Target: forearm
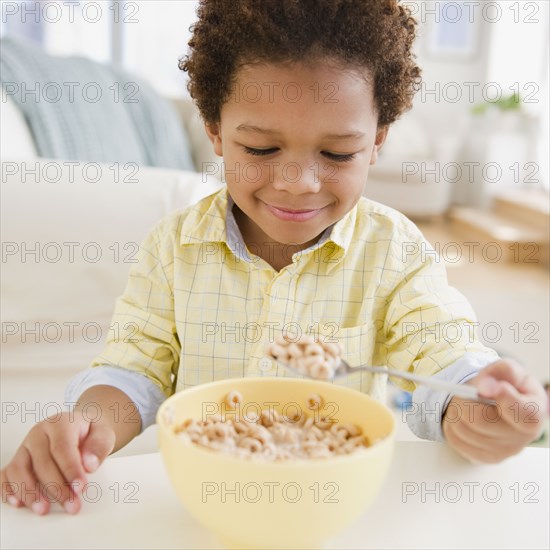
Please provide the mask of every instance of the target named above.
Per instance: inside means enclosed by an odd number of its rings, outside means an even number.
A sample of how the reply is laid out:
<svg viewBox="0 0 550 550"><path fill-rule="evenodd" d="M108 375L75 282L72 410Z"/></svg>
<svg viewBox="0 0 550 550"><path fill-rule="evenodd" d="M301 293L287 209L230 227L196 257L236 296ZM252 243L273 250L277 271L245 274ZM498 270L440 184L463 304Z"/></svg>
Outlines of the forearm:
<svg viewBox="0 0 550 550"><path fill-rule="evenodd" d="M96 385L83 392L74 409L79 411L92 422L107 425L113 429L116 437L116 442L112 452L119 450L127 444L141 432L141 420L139 412L135 404L124 392L113 386L105 385Z"/></svg>

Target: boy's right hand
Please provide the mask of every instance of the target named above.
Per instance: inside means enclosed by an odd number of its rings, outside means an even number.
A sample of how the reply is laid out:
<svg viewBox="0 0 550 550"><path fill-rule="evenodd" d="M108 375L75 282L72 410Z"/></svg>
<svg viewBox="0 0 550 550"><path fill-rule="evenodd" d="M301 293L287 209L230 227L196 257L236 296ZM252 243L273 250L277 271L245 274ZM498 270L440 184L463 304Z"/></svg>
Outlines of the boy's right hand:
<svg viewBox="0 0 550 550"><path fill-rule="evenodd" d="M86 474L95 471L103 461L114 449L116 437L113 427L107 423L89 421L81 411L76 410L51 417L35 425L29 432L10 463L0 471L2 501L17 507L26 506L36 513L42 515L48 513L53 502L58 502L70 514L78 513L81 507L79 495L87 481Z"/></svg>

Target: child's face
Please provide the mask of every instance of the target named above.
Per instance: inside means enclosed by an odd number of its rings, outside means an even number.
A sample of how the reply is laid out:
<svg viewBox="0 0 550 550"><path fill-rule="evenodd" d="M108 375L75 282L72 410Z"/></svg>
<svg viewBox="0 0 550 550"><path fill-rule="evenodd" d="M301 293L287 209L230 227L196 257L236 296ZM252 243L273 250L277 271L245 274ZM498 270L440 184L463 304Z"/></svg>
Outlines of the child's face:
<svg viewBox="0 0 550 550"><path fill-rule="evenodd" d="M231 197L244 215L237 218L246 243L264 247L267 243L296 244L304 248L314 243L325 229L339 220L354 207L362 195L370 165L376 161L378 151L386 137L386 128L378 129L372 89L355 72L335 69L320 63L320 67L265 65L248 66L239 71L234 92L222 108L220 124L206 126L217 155L224 157L226 183Z"/></svg>

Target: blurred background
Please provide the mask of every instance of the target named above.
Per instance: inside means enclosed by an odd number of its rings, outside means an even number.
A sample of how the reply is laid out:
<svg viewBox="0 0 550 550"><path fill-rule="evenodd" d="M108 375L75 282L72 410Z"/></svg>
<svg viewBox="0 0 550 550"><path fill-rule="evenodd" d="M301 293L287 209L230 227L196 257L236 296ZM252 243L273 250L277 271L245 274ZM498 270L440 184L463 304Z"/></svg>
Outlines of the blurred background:
<svg viewBox="0 0 550 550"><path fill-rule="evenodd" d="M483 178L490 191L522 187L548 189L548 119L548 3L543 1L483 1L472 2L450 1L404 1L419 23L419 38L416 44L417 61L423 70L423 87L416 96L414 109L395 126L396 139L389 142L387 157L399 157L399 163L415 159L483 163L479 168L472 166L469 174L460 174L454 165L440 170L440 178L453 182L452 203L480 203L485 190L480 183ZM109 1L96 2L76 1L3 2L1 35L25 38L51 54L64 56L78 55L122 67L145 80L159 93L168 97L187 97L185 75L177 67L177 59L185 53L198 2L193 0ZM482 170L487 162L503 163L501 178L498 168ZM413 180L413 166L405 168L405 179ZM435 167L425 165L426 179L430 181L429 169ZM467 185L475 176L477 185ZM474 145L477 158L472 158Z"/></svg>
<svg viewBox="0 0 550 550"><path fill-rule="evenodd" d="M0 150L2 165L3 222L2 400L11 412L1 425L10 437L2 461L21 433L19 424L31 424L45 414L44 407L20 416L25 402L42 403L46 394L62 404L64 383L100 352L116 296L122 292L129 264L114 260L113 236L121 226L116 216L108 217L104 211L123 212L126 244L140 240L157 218L206 192L205 178L221 177L221 159L215 157L186 90L185 75L178 68L178 58L185 54L198 1L54 1L2 2L0 65L2 88ZM469 298L478 316L480 339L503 355L515 358L545 382L549 379L549 139L549 3L545 1L405 1L420 25L416 53L424 79L411 111L395 123L365 189L365 196L400 210L417 223L448 268L449 281ZM29 242L35 243L51 229L54 242L94 240L105 244L103 257L111 260L108 267L85 258L75 262L63 256L59 262L45 261L43 249L33 263L23 251ZM105 183L105 179L132 183L132 211L127 196L107 184L84 199L75 195L68 204L55 198L62 185L49 185L49 211L42 220L28 183ZM45 334L44 325L51 322L63 328L65 322L96 323L103 330L97 340L80 336L80 345L63 332L58 342ZM68 287L74 288L73 310L59 306ZM49 291L36 288L35 281L47 284L56 281ZM88 234L81 226L93 208ZM403 427L402 438L412 437ZM43 304L39 312L31 304Z"/></svg>

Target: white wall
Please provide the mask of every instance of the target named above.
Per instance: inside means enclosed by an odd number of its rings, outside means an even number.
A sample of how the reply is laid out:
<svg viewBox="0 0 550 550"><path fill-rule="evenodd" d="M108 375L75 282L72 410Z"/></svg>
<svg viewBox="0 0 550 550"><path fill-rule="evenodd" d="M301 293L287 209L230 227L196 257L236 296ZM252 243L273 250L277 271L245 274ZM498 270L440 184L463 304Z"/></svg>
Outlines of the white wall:
<svg viewBox="0 0 550 550"><path fill-rule="evenodd" d="M457 161L463 170L463 178L454 185L453 201L481 205L488 203L483 194L514 186L529 185L530 180L539 180L538 185L548 187L548 58L548 28L549 2L473 1L431 1L413 0L408 2L419 23L419 39L416 46L419 64L423 70L423 86L415 98L413 113L421 121L436 158L445 163L451 159ZM483 122L483 118L471 116L471 108L482 102L508 96L516 90L526 102L522 107L537 119L534 124L538 129L530 140L498 117L491 121ZM444 33L453 32L453 25L448 25L460 14L467 22L468 32L473 37L471 52L462 56L435 50L432 46L438 18ZM482 176L482 169L492 162L497 163L502 173L494 182L487 182ZM529 178L529 170L524 169L526 163L536 163L538 171L534 178ZM471 178L467 162L480 164ZM516 163L519 167L519 176L510 167Z"/></svg>

